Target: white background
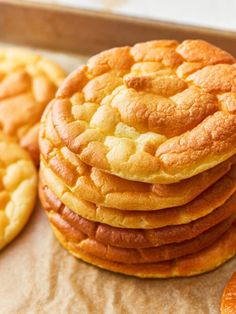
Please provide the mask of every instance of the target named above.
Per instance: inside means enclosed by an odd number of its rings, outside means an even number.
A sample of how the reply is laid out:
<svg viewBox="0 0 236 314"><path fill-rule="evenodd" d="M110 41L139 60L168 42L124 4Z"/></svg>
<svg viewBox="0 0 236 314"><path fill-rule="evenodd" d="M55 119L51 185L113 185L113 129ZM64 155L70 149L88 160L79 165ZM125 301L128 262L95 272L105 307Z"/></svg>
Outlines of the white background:
<svg viewBox="0 0 236 314"><path fill-rule="evenodd" d="M108 11L128 15L145 17L170 21L174 21L184 23L191 24L236 31L236 0L159 0L30 0L37 2L44 2L60 4L64 4L68 6L80 7L82 8Z"/></svg>

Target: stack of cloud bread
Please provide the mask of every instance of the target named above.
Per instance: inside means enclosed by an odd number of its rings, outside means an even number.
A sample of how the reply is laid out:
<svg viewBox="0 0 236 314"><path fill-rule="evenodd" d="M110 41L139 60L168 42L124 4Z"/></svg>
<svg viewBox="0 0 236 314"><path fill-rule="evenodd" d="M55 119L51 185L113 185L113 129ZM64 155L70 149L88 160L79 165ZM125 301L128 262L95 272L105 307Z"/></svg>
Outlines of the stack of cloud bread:
<svg viewBox="0 0 236 314"><path fill-rule="evenodd" d="M214 269L236 254L236 170L235 166L236 136L236 60L226 52L203 41L189 40L179 43L170 39L137 44L132 47L115 48L101 53L89 59L87 65L81 66L67 77L57 92L56 97L47 108L42 119L40 133L41 164L40 169L40 197L56 236L65 248L78 258L105 269L140 277L161 277L190 276Z"/></svg>

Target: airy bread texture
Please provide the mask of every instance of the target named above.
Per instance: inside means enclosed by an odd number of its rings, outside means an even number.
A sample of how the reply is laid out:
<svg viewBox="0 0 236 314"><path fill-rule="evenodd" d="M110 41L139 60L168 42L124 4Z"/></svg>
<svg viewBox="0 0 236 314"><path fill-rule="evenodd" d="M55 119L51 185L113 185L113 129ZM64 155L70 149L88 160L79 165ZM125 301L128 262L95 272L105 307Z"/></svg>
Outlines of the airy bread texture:
<svg viewBox="0 0 236 314"><path fill-rule="evenodd" d="M95 240L103 244L124 248L144 248L157 247L172 243L176 244L185 241L195 238L207 230L227 219L234 214L236 210L235 206L236 196L235 192L230 202L229 200L226 205L218 208L208 215L187 224L168 226L156 229L147 229L149 230L139 229L117 228L105 224L93 222L82 217L75 213L63 204L48 187L41 183L39 190L40 198L42 202L44 209L48 212L49 220L53 223L60 229L74 238L78 235L78 237L83 239L87 238ZM203 245L203 240L196 240L201 242ZM206 241L210 240L207 235Z"/></svg>
<svg viewBox="0 0 236 314"><path fill-rule="evenodd" d="M172 183L194 176L221 163L236 153L236 109L235 105L236 77L236 61L232 56L220 49L200 40L187 40L181 43L174 41L162 40L137 44L132 47L122 47L105 51L89 59L87 65L81 66L68 76L58 91L52 105L52 120L64 144L80 158L84 163L128 180L159 184Z"/></svg>
<svg viewBox="0 0 236 314"><path fill-rule="evenodd" d="M23 149L13 140L9 138L0 131L0 250L16 237L25 225L32 211L36 201L37 193L37 171L28 153Z"/></svg>
<svg viewBox="0 0 236 314"><path fill-rule="evenodd" d="M28 150L37 165L39 161L38 135L39 129L39 121L44 110L49 101L53 98L58 87L65 77L65 72L57 64L42 57L33 52L27 50L10 48L11 49L0 49L0 129L6 134L12 137L20 143L20 145Z"/></svg>
<svg viewBox="0 0 236 314"><path fill-rule="evenodd" d="M41 122L40 137L40 148L42 157L46 162L48 167L52 169L57 176L66 184L75 195L87 201L93 202L102 206L126 210L153 210L183 205L191 201L214 183L229 171L236 158L234 156L213 168L190 178L177 183L169 184L150 184L126 180L104 172L94 167L90 167L84 163L72 152L63 144L52 123L50 105L44 115Z"/></svg>
<svg viewBox="0 0 236 314"><path fill-rule="evenodd" d="M79 198L65 185L63 181L59 178L42 162L41 163L40 175L43 184L48 186L51 191L69 208L76 213L85 218L94 221L105 223L114 227L150 229L162 227L169 225L184 224L202 217L210 213L217 208L221 206L229 206L228 202L234 201L230 198L236 190L236 170L235 166L223 177L191 202L181 206L167 209L152 211L128 211L105 207L97 205Z"/></svg>
<svg viewBox="0 0 236 314"><path fill-rule="evenodd" d="M235 255L236 251L236 227L234 223L225 234L211 246L196 253L168 261L155 263L133 264L119 263L106 260L92 255L77 246L76 243L69 241L57 228L52 225L55 235L64 247L67 250L76 257L81 259L84 261L104 269L113 271L119 273L130 275L143 278L163 278L176 277L191 276L210 271L218 267Z"/></svg>
<svg viewBox="0 0 236 314"><path fill-rule="evenodd" d="M236 273L234 273L226 285L222 296L221 303L221 314L232 314L236 313Z"/></svg>

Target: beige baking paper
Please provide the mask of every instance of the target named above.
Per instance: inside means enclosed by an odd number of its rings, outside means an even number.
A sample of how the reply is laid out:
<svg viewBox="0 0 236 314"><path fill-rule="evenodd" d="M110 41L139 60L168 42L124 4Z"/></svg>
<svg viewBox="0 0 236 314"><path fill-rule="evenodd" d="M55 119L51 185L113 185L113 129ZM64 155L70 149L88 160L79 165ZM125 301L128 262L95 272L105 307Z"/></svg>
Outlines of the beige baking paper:
<svg viewBox="0 0 236 314"><path fill-rule="evenodd" d="M54 236L42 208L38 206L23 233L10 245L0 253L0 314L7 314L62 314L87 313L124 314L155 313L208 314L219 313L219 304L224 285L236 268L236 259L232 260L215 271L204 275L184 279L154 280L138 279L113 273L99 269L76 259L64 250Z"/></svg>
<svg viewBox="0 0 236 314"><path fill-rule="evenodd" d="M46 217L39 203L27 226L15 241L0 253L0 314L94 314L130 314L163 314L173 313L178 314L212 314L219 313L220 298L225 284L236 268L236 258L213 272L192 278L163 280L138 279L113 273L99 269L76 259L63 249L53 235ZM60 63L70 71L86 58L79 56L70 56L57 53L46 53L46 55Z"/></svg>

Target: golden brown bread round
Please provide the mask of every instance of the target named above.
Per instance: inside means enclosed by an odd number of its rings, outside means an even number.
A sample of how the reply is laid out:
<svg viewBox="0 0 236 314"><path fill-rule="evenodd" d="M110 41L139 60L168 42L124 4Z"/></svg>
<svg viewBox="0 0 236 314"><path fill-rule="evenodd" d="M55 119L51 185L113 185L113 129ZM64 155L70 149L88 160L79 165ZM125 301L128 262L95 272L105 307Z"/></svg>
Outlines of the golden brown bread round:
<svg viewBox="0 0 236 314"><path fill-rule="evenodd" d="M8 244L19 234L27 222L34 207L37 197L37 171L28 153L17 144L13 139L8 137L0 131L0 250L4 248Z"/></svg>
<svg viewBox="0 0 236 314"><path fill-rule="evenodd" d="M224 289L224 290L221 301L221 314L232 314L236 313L236 273L234 273L226 285Z"/></svg>
<svg viewBox="0 0 236 314"><path fill-rule="evenodd" d="M11 48L7 49L0 49L0 128L3 132L17 140L21 145L29 151L37 165L39 161L38 134L38 124L45 107L54 96L59 85L65 77L65 73L60 66L44 58L33 52L27 50Z"/></svg>
<svg viewBox="0 0 236 314"><path fill-rule="evenodd" d="M119 273L130 275L143 278L159 278L178 277L191 276L204 273L212 270L218 267L234 256L236 252L236 226L234 223L231 228L218 240L214 244L207 248L196 253L192 254L172 260L163 262L144 264L129 264L113 262L100 258L96 257L77 247L75 243L67 240L57 228L52 225L55 235L64 247L67 250L76 257L81 259L84 261L104 269Z"/></svg>
<svg viewBox="0 0 236 314"><path fill-rule="evenodd" d="M57 215L52 215L51 222L53 219L60 230L60 224L62 224L62 228L65 228L65 232L70 228L72 235L74 230L80 234L83 233L85 238L86 237L93 239L106 245L110 245L123 248L142 248L162 246L166 244L182 242L197 237L202 233L223 221L232 215L235 211L236 193L232 196L231 201L226 202L227 206L220 207L208 215L185 225L168 226L156 229L137 229L117 228L104 224L91 221L82 217L75 213L63 204L49 188L41 182L39 189L39 193L42 204L45 210L48 211L50 216L52 212L59 214ZM68 223L69 227L65 224Z"/></svg>
<svg viewBox="0 0 236 314"><path fill-rule="evenodd" d="M49 105L41 121L40 142L41 153L48 166L54 171L57 176L61 178L74 194L83 199L97 204L103 206L126 210L152 210L183 205L191 201L229 171L231 166L235 161L235 156L211 169L177 183L169 184L150 184L126 180L101 171L95 167L91 167L85 164L73 153L66 148L63 144L54 127L51 118L51 111Z"/></svg>
<svg viewBox="0 0 236 314"><path fill-rule="evenodd" d="M105 223L114 227L150 229L162 227L169 225L185 224L202 217L210 213L220 206L229 206L228 202L226 202L233 195L236 190L236 168L235 166L224 176L213 185L188 204L167 209L152 211L128 211L105 207L97 205L79 198L69 189L61 179L56 176L50 168L42 161L40 171L43 182L66 206L81 216L90 220Z"/></svg>
<svg viewBox="0 0 236 314"><path fill-rule="evenodd" d="M236 151L236 111L235 107L236 77L236 61L232 56L220 49L200 40L187 40L181 43L174 41L162 40L137 44L132 47L121 47L105 51L89 59L87 64L80 67L68 76L58 91L52 105L52 115L53 123L65 145L79 157L84 163L129 180L152 183L173 183L193 176L213 167L234 155Z"/></svg>

